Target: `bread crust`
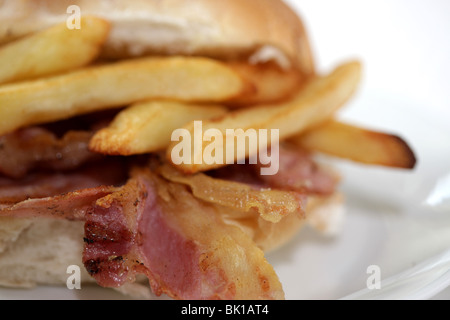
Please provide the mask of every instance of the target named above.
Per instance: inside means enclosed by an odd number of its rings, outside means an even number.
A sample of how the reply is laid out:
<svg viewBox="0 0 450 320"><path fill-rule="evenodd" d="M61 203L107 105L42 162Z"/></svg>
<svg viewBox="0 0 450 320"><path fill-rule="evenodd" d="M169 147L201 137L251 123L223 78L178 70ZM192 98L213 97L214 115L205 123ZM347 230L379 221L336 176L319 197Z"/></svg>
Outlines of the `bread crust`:
<svg viewBox="0 0 450 320"><path fill-rule="evenodd" d="M265 50L267 60L267 48L271 48L271 56L285 67L296 67L307 75L314 74L314 65L309 43L305 29L297 13L280 0L157 0L97 0L0 0L0 44L67 20L72 15L66 11L69 6L76 5L80 8L82 15L95 15L107 20L113 25L102 55L108 57L119 58L147 54L169 54L200 55L225 58L253 57L253 61L258 60L258 51Z"/></svg>

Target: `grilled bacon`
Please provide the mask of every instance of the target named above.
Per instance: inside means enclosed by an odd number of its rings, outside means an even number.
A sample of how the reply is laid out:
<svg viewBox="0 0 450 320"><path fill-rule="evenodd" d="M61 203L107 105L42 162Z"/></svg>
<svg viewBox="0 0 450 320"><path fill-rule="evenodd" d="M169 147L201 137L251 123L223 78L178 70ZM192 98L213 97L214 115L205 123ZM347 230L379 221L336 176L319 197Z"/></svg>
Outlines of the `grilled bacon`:
<svg viewBox="0 0 450 320"><path fill-rule="evenodd" d="M259 163L255 164L235 165L230 165L207 173L214 177L222 179L245 183L257 189L268 188L279 190L292 191L303 194L330 195L334 192L339 181L339 177L335 173L324 167L317 164L312 155L304 150L292 146L288 144L282 143L279 149L279 171L274 175L260 175L260 170L263 165Z"/></svg>
<svg viewBox="0 0 450 320"><path fill-rule="evenodd" d="M293 213L302 219L306 199L311 193L327 194L334 190L337 179L316 166L309 155L284 148L280 149L281 166L278 175L264 178L256 174L260 165L237 165L200 175L200 181L178 179L174 171L163 171L164 164L154 165L154 161L132 159L125 163L118 159L109 157L94 159L81 152L78 163L54 167L50 150L69 149L86 138L90 133L78 133L72 136L66 134L59 138L42 129L30 129L17 135L4 138L12 157L23 157L21 146L32 141L45 141L44 151L35 150L34 155L22 160L22 169L0 179L0 216L27 218L52 218L84 221L85 225L83 264L100 286L117 287L136 280L137 275L145 274L154 293L158 295L165 294L176 299L283 299L284 294L278 277L249 233L226 220L242 219L263 219L269 223L274 223ZM216 194L213 198L205 196L205 191L213 188L246 191L235 194L232 202L226 194ZM275 213L261 208L268 202ZM0 167L7 168L10 160L0 162ZM302 183L293 185L294 180Z"/></svg>
<svg viewBox="0 0 450 320"><path fill-rule="evenodd" d="M121 188L101 187L82 190L62 195L40 199L31 199L2 209L1 215L21 217L47 217L85 221L85 249L83 255L83 262L88 271L100 285L107 287L118 287L129 281L135 281L136 274L143 274L147 276L153 291L157 294L165 293L175 299L282 299L284 295L281 285L273 269L264 257L264 253L239 228L225 224L220 217L220 213L215 207L195 198L184 186L165 181L149 171L144 169L135 171L129 181Z"/></svg>

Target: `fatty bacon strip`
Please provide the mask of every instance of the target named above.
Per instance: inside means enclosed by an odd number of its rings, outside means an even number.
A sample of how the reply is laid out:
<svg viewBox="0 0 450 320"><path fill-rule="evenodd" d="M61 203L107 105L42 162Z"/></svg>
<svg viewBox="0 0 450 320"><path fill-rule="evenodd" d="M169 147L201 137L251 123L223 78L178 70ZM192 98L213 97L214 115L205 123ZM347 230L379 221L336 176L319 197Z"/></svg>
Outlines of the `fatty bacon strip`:
<svg viewBox="0 0 450 320"><path fill-rule="evenodd" d="M32 198L32 199L48 197L83 189L92 188L104 185L114 185L119 186L124 184L127 180L128 176L127 163L122 159L110 158L98 162L88 163L74 170L62 172L56 171L38 171L30 173L24 177L16 179L5 177L0 177L0 208L6 205L11 205Z"/></svg>
<svg viewBox="0 0 450 320"><path fill-rule="evenodd" d="M252 186L257 189L272 189L277 190L290 191L301 194L329 196L335 192L339 179L338 175L327 168L318 164L310 153L295 146L286 143L282 143L279 149L279 169L277 173L273 175L261 175L260 170L263 165L259 163L255 164L235 165L229 165L219 169L214 170L209 173L213 177L230 181L240 182Z"/></svg>
<svg viewBox="0 0 450 320"><path fill-rule="evenodd" d="M235 217L239 219L255 218L256 211L263 220L274 223L278 223L284 218L292 214L304 218L307 201L309 195L324 196L329 196L334 193L339 180L336 174L315 163L311 154L288 145L282 144L279 150L280 165L279 170L275 175L263 176L259 174L261 166L260 164L231 165L205 173L199 173L191 175L183 174L170 165L162 165L158 170L161 175L170 181L183 184L189 186L194 196L207 202L225 207L231 210L226 210L225 215L236 213Z"/></svg>
<svg viewBox="0 0 450 320"><path fill-rule="evenodd" d="M280 282L272 267L264 258L264 254L245 233L237 227L225 224L221 218L217 208L213 205L195 198L183 185L169 182L152 173L149 169L135 169L127 183L121 187L99 187L81 190L57 196L38 199L30 199L3 208L0 212L1 216L28 217L49 217L85 221L85 247L83 255L83 263L90 274L95 278L99 285L107 287L119 287L125 283L134 281L137 274L147 275L152 290L158 295L165 293L174 299L284 299L284 294Z"/></svg>

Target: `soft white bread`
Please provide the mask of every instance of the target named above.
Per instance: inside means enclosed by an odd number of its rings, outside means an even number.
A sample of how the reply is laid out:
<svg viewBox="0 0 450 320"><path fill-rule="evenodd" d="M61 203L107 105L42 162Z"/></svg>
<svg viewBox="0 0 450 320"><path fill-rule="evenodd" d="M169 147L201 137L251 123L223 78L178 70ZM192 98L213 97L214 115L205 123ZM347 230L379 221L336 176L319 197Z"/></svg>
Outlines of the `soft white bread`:
<svg viewBox="0 0 450 320"><path fill-rule="evenodd" d="M31 288L41 285L48 285L65 286L71 273L67 273L68 267L74 265L80 268L80 279L83 286L96 284L95 280L91 277L83 266L82 261L84 226L84 222L48 219L24 219L0 217L0 287L23 288ZM152 297L151 288L144 282L128 283L117 290L126 295L135 298L144 299Z"/></svg>
<svg viewBox="0 0 450 320"><path fill-rule="evenodd" d="M67 267L71 265L80 265L83 246L83 224L78 222L71 222L63 220L43 219L23 219L0 217L0 285L5 286L26 288L34 286L38 283L53 284L63 284L67 279ZM83 267L82 274L83 281L89 281L90 278Z"/></svg>
<svg viewBox="0 0 450 320"><path fill-rule="evenodd" d="M162 54L204 55L223 58L234 58L244 56L254 62L273 60L286 68L294 66L306 74L312 74L314 70L308 39L303 25L298 15L280 0L191 0L187 1L173 0L57 0L0 0L0 42L1 44L54 24L67 21L72 15L66 11L72 5L79 6L82 15L95 15L110 21L112 29L104 51L105 55L111 57L122 57L126 55Z"/></svg>

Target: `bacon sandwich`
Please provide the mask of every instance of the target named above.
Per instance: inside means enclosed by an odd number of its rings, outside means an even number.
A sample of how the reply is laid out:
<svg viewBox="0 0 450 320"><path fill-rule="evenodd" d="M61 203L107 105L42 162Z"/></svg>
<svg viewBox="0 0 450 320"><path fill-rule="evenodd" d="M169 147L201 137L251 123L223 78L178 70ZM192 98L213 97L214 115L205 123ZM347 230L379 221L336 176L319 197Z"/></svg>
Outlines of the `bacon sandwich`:
<svg viewBox="0 0 450 320"><path fill-rule="evenodd" d="M66 285L68 266L80 266L81 286L89 284L115 289L136 298L164 295L174 299L285 299L283 285L265 255L290 241L306 224L322 232L330 232L338 226L345 202L339 188L340 174L316 160L316 154L342 158L365 165L380 165L402 169L413 169L416 159L407 142L395 135L375 131L340 122L336 113L353 95L361 79L361 64L356 61L345 62L327 74L317 73L306 31L297 13L281 0L127 0L20 0L2 0L0 8L0 286L28 288L40 285ZM200 148L184 149L181 155L192 161L176 162L172 156L180 146L172 134L180 128L184 139L195 130L198 121L213 135L200 141ZM230 141L251 139L250 130L277 130L277 140L259 138L255 146L248 145L230 156L231 161L198 161L199 155L228 156L234 148ZM277 148L270 150L277 164L276 174L261 175L268 162L252 155L276 143ZM226 140L229 129L235 129L236 137Z"/></svg>

